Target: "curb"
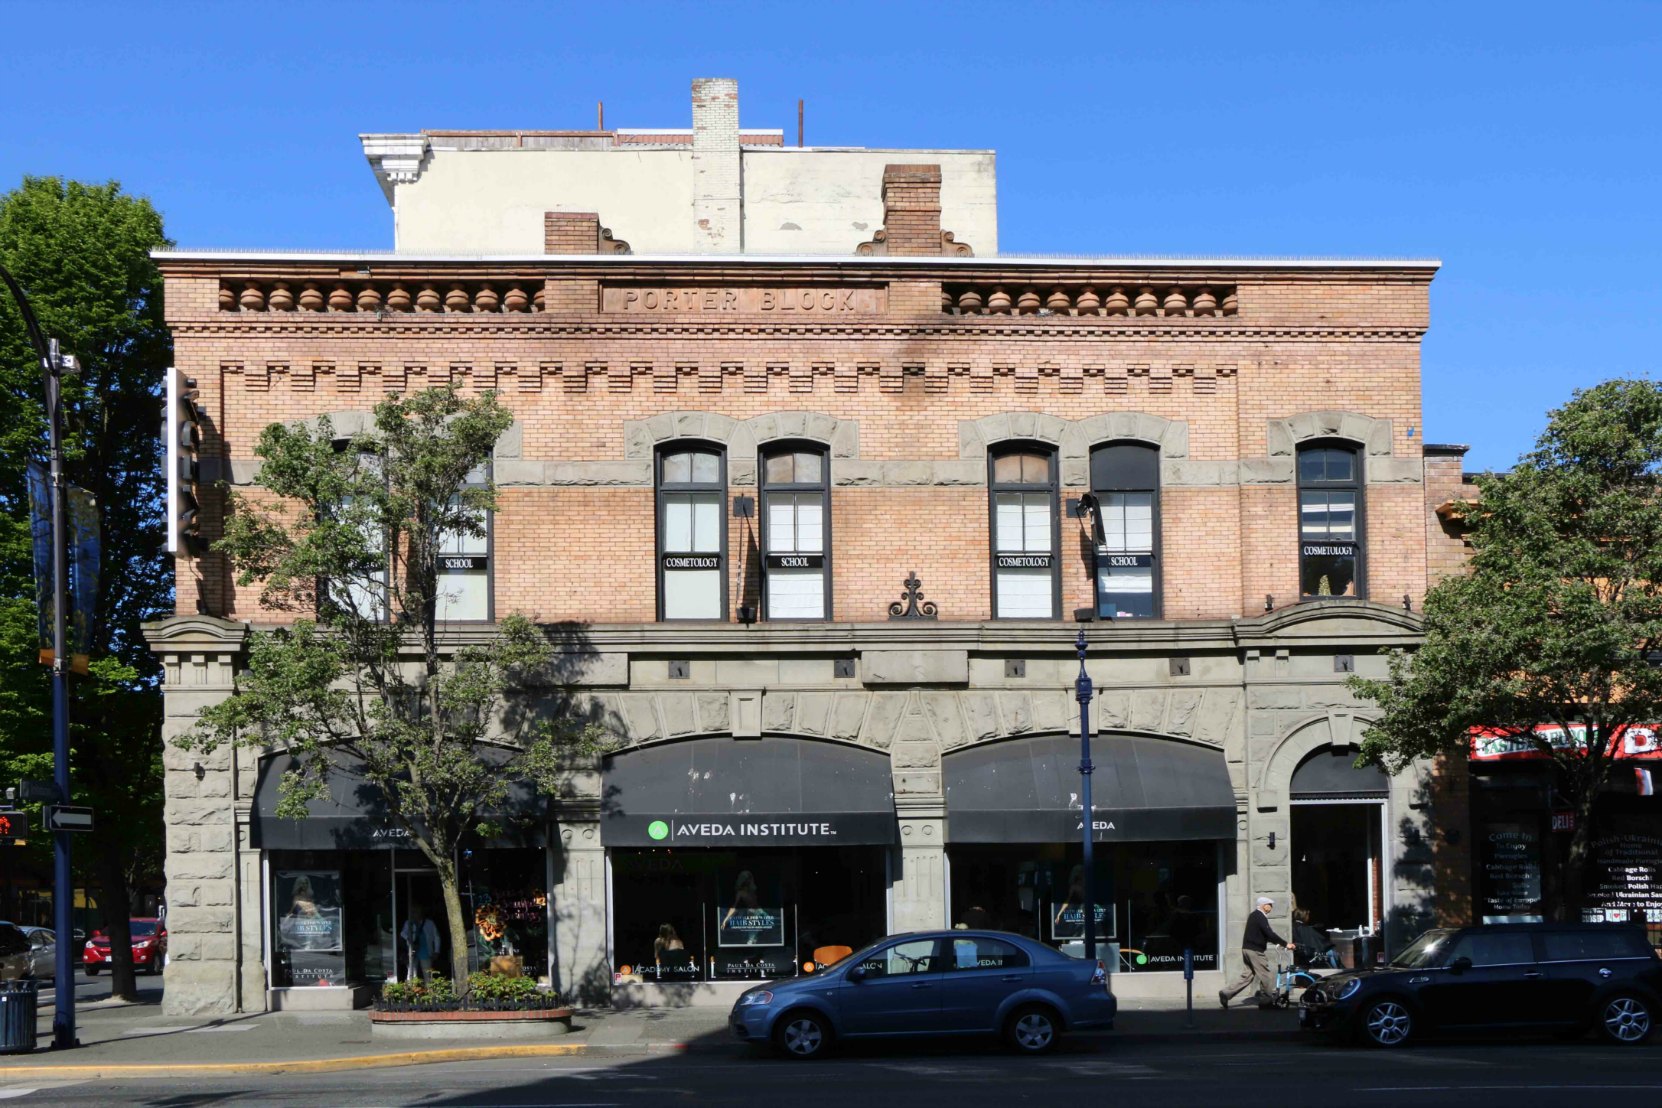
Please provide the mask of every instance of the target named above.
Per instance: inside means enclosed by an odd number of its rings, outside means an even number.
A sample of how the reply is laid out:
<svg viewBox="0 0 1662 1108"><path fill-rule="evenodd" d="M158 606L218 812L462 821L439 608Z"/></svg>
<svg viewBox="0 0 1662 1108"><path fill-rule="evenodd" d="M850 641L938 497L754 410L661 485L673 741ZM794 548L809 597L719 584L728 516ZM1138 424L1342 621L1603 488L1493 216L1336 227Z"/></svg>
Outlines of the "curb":
<svg viewBox="0 0 1662 1108"><path fill-rule="evenodd" d="M239 1075L271 1075L336 1072L352 1069L368 1069L509 1058L578 1056L598 1049L585 1044L525 1044L488 1047L458 1048L279 1062L186 1063L30 1064L0 1064L0 1081L18 1078L98 1078ZM683 1044L666 1044L668 1054L685 1048Z"/></svg>

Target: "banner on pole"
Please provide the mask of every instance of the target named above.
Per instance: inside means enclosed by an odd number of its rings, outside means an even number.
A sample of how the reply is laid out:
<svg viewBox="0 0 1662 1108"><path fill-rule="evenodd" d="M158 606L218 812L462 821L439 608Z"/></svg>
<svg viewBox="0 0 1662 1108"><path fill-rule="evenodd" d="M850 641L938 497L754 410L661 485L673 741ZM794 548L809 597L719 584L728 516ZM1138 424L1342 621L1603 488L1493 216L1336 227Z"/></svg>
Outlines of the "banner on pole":
<svg viewBox="0 0 1662 1108"><path fill-rule="evenodd" d="M96 500L87 490L65 485L66 502L69 588L66 632L71 655L71 671L84 674L88 672L88 663L94 635L100 559L100 522ZM54 658L53 629L54 605L51 495L48 471L39 461L29 461L26 474L30 507L32 548L36 589L39 661L51 665Z"/></svg>

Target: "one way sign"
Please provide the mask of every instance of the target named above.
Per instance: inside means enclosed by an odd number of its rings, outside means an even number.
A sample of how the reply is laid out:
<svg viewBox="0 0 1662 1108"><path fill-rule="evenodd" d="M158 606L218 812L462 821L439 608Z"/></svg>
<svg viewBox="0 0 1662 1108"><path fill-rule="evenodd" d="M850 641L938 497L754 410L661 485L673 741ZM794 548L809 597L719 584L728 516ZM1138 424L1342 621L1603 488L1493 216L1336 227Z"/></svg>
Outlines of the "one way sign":
<svg viewBox="0 0 1662 1108"><path fill-rule="evenodd" d="M43 809L46 829L50 831L70 831L91 832L94 827L94 812L90 807L47 806Z"/></svg>

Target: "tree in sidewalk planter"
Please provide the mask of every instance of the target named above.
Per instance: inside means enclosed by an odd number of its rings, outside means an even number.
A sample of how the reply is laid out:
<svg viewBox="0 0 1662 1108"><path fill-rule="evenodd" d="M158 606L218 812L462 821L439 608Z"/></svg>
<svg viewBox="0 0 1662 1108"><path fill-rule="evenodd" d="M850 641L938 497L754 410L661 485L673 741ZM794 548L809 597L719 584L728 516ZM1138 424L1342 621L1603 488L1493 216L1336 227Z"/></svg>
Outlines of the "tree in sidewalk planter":
<svg viewBox="0 0 1662 1108"><path fill-rule="evenodd" d="M263 605L299 614L290 626L251 635L246 666L231 697L203 711L194 730L178 741L187 748L208 751L226 742L289 753L295 763L280 783L279 816L302 818L310 801L326 794L330 772L347 767L381 794L388 813L438 873L450 937L453 982L469 978L457 859L465 837L492 834L512 784L528 780L546 794L557 790L564 770L601 743L598 726L533 708L530 698L511 696L545 678L553 655L546 635L522 616L505 617L490 632L453 636L441 625L443 589L439 558L447 538L484 535L485 513L496 506L494 485L470 479L486 464L512 417L490 392L466 401L452 388L437 388L379 403L372 431L340 443L326 418L314 430L277 424L265 428L255 453L263 460L260 482L281 504L234 494L225 533L214 545L231 559L242 585L261 584Z"/></svg>
<svg viewBox="0 0 1662 1108"><path fill-rule="evenodd" d="M1577 814L1564 875L1563 912L1579 919L1592 875L1597 796L1613 775L1623 727L1662 722L1662 668L1653 660L1662 649L1662 384L1639 380L1613 380L1577 393L1551 417L1535 447L1508 473L1477 476L1481 498L1463 511L1473 553L1465 574L1445 579L1429 591L1424 604L1425 643L1413 656L1392 656L1388 680L1352 679L1352 690L1377 702L1384 714L1365 734L1361 756L1397 773L1412 760L1443 753L1467 757L1473 727L1532 744L1550 764L1556 789ZM1585 732L1585 745L1554 743L1535 729L1543 724Z"/></svg>
<svg viewBox="0 0 1662 1108"><path fill-rule="evenodd" d="M71 677L71 767L75 802L97 808L100 832L73 838L76 882L94 889L111 944L111 994L136 1000L128 921L134 896L161 878L162 841L160 668L141 635L141 624L172 613L172 566L164 556L165 524L161 504L160 387L171 358L171 341L163 322L161 278L149 252L169 245L160 216L146 199L125 194L116 183L94 185L54 178L28 178L0 199L0 261L23 287L43 330L79 359L81 374L64 380L62 410L67 480L94 493L101 514L100 568L89 675ZM0 427L0 765L5 781L51 778L50 670L39 662L25 466L46 453L46 414L40 368L10 295L0 294L0 390L7 415ZM43 833L24 848L40 872L50 873L51 838Z"/></svg>

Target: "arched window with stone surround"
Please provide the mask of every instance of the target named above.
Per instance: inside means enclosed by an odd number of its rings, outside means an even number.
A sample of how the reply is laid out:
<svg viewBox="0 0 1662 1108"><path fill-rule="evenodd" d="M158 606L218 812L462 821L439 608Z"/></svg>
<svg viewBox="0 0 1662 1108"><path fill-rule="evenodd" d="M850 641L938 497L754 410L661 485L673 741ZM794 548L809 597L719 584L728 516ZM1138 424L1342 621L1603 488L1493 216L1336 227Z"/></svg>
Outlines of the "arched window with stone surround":
<svg viewBox="0 0 1662 1108"><path fill-rule="evenodd" d="M1141 443L1120 442L1099 446L1092 452L1090 469L1092 494L1096 502L1095 550L1097 615L1105 619L1159 618L1161 611L1160 574L1156 563L1159 544L1159 448Z"/></svg>
<svg viewBox="0 0 1662 1108"><path fill-rule="evenodd" d="M726 560L727 538L725 453L708 443L669 443L658 449L656 461L658 569L658 615L661 620L717 620L726 619Z"/></svg>
<svg viewBox="0 0 1662 1108"><path fill-rule="evenodd" d="M770 620L817 620L830 618L828 455L823 447L813 443L787 443L767 446L761 457L764 617Z"/></svg>
<svg viewBox="0 0 1662 1108"><path fill-rule="evenodd" d="M1363 546L1364 512L1362 457L1356 444L1339 440L1320 440L1300 445L1297 457L1300 556L1299 565L1301 599L1366 596Z"/></svg>
<svg viewBox="0 0 1662 1108"><path fill-rule="evenodd" d="M995 618L1055 619L1059 605L1059 587L1057 501L1057 461L1054 449L1037 444L1012 444L993 448L989 457L989 484L993 569L993 614Z"/></svg>

